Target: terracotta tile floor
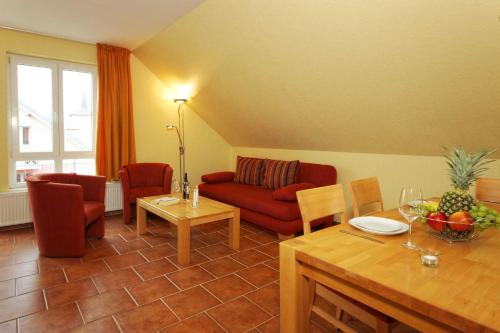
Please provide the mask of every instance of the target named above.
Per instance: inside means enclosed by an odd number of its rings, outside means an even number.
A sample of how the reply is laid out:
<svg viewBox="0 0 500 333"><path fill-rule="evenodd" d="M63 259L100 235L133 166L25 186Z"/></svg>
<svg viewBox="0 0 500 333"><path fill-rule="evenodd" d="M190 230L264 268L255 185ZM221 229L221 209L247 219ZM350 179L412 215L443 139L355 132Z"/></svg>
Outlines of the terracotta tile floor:
<svg viewBox="0 0 500 333"><path fill-rule="evenodd" d="M182 267L177 263L176 228L156 217L148 216L148 234L141 237L136 236L135 224L123 225L120 215L106 217L106 237L100 240L89 239L84 258L48 258L39 256L32 229L0 231L0 332L107 332L200 332L279 332L279 276L278 241L275 235L243 221L241 225L241 250L235 251L227 247L227 226L223 221L192 228L192 250L190 267ZM312 323L311 332L324 332Z"/></svg>

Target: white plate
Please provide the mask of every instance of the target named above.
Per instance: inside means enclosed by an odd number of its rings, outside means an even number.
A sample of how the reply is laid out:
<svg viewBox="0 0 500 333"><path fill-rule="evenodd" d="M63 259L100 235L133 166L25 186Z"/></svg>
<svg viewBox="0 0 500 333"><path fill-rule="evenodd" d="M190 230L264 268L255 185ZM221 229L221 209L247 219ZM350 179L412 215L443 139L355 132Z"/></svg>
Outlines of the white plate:
<svg viewBox="0 0 500 333"><path fill-rule="evenodd" d="M368 216L364 216L353 220L353 222L364 229L368 229L373 231L384 232L393 232L401 229L401 225L395 221L391 220L376 218Z"/></svg>
<svg viewBox="0 0 500 333"><path fill-rule="evenodd" d="M409 228L407 224L394 220L385 218L369 216L365 216L361 217L357 217L349 220L349 224L358 229L368 233L380 235L395 235L407 232ZM378 226L380 229L373 229L374 226ZM379 227L383 225L386 226L384 230L381 229L385 227ZM370 228L366 227L370 225Z"/></svg>

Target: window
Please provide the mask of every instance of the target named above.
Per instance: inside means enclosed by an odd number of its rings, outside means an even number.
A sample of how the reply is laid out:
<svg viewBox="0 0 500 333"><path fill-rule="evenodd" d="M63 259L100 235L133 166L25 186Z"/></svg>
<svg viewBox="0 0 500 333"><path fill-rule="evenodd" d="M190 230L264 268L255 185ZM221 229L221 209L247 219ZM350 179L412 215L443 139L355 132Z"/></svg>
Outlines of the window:
<svg viewBox="0 0 500 333"><path fill-rule="evenodd" d="M95 152L97 76L95 66L64 62L38 58L10 55L10 140L10 179L11 187L24 186L26 177L41 172L75 172L83 174L95 174Z"/></svg>
<svg viewBox="0 0 500 333"><path fill-rule="evenodd" d="M29 132L30 126L21 126L22 130L22 144L25 145L29 145Z"/></svg>

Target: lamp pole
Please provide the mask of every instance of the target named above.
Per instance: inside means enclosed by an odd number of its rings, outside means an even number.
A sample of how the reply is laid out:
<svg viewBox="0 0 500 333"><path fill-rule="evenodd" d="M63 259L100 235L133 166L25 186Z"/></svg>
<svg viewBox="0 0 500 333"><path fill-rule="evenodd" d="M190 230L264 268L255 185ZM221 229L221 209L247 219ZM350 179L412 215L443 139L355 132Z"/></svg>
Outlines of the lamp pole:
<svg viewBox="0 0 500 333"><path fill-rule="evenodd" d="M179 142L179 183L182 183L183 179L183 175L185 174L185 142L184 115L182 111L182 105L186 103L187 99L182 98L174 99L174 101L178 106L177 112L178 114L178 126L172 125L167 125L167 129L175 129L177 133Z"/></svg>

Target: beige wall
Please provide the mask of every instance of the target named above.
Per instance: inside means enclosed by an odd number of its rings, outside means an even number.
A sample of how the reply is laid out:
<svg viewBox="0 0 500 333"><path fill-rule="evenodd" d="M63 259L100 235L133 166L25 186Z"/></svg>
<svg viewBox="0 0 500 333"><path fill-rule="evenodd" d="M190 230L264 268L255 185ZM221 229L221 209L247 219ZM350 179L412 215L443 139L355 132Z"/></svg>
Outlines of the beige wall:
<svg viewBox="0 0 500 333"><path fill-rule="evenodd" d="M175 134L166 132L165 125L176 120L176 114L175 103L161 99L167 88L150 72L142 64L138 59L132 56L131 62L132 72L134 109L137 155L138 162L151 161L166 162L173 165L174 170L178 171L178 146ZM87 44L0 28L0 192L7 191L9 187L8 178L8 140L7 61L7 53L12 53L90 64L96 64L96 52L95 45ZM186 123L187 169L190 174L190 179L194 184L199 182L200 174L227 168L230 163L231 147L199 117L187 108L186 113Z"/></svg>
<svg viewBox="0 0 500 333"><path fill-rule="evenodd" d="M134 97L134 114L137 160L145 162L162 162L169 163L174 169L174 177L178 179L179 162L178 139L175 132L166 130L166 124L177 124L177 105L170 100L163 98L172 94L167 87L136 58L132 55L132 78ZM198 184L202 174L228 169L231 162L231 146L218 134L211 128L195 113L189 107L189 103L183 106L183 111L185 116L186 168L192 185Z"/></svg>
<svg viewBox="0 0 500 333"><path fill-rule="evenodd" d="M301 161L333 165L338 171L338 182L343 185L346 196L347 205L351 210L351 201L348 186L349 181L372 176L377 176L380 182L385 208L393 208L397 206L399 193L402 186L420 186L424 197L431 197L438 196L451 187L444 158L443 157L425 156L397 155L335 152L273 149L233 147L233 169L236 156L250 156L289 160L297 159ZM484 175L500 179L500 160L496 160L491 166L491 169Z"/></svg>

